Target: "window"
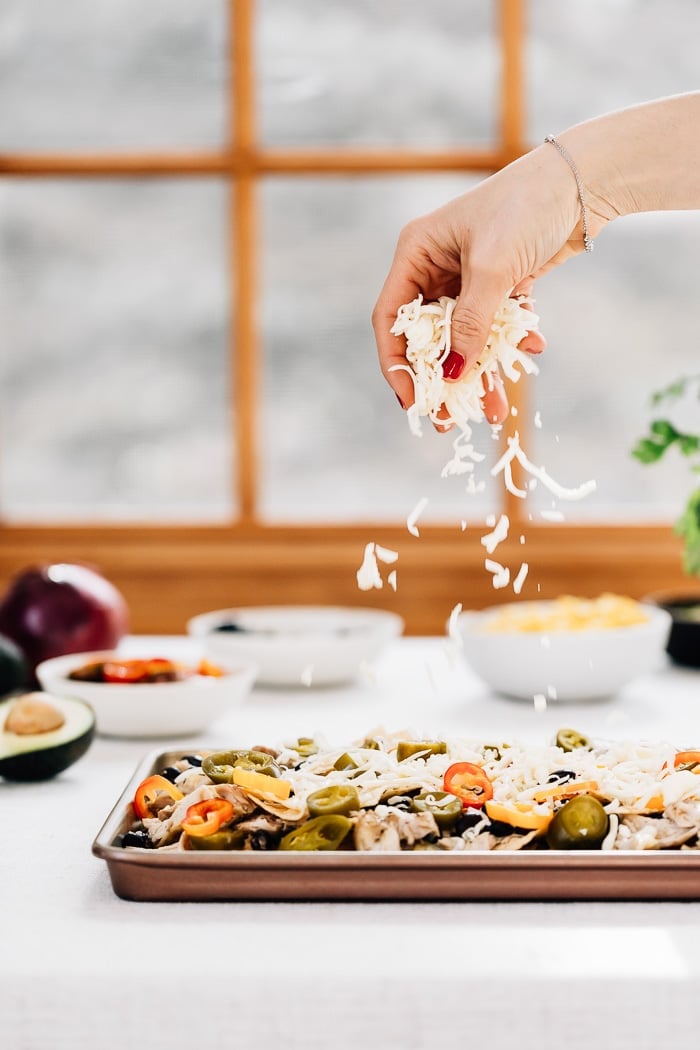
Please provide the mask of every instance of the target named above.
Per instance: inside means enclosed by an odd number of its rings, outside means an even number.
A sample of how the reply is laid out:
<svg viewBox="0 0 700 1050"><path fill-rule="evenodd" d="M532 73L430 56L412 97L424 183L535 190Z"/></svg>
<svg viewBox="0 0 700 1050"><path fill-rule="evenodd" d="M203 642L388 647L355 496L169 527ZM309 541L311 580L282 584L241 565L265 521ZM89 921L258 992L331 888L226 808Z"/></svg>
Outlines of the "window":
<svg viewBox="0 0 700 1050"><path fill-rule="evenodd" d="M525 534L531 596L613 589L635 594L682 581L678 544L668 525L682 505L683 469L645 470L628 453L646 424L649 395L689 367L697 355L691 307L700 249L700 216L683 213L637 217L617 223L599 238L594 257L579 257L539 282L537 304L549 345L539 376L516 387L517 424L533 457L566 485L597 477L598 490L556 525L541 518L549 503L536 490L525 507L492 482L476 500L438 476L448 454L443 436L412 437L377 369L369 315L403 223L438 205L558 129L601 110L694 87L694 48L700 17L694 0L556 3L552 0L436 0L429 11L417 0L212 0L195 6L185 0L65 2L7 0L0 18L4 106L0 118L0 321L4 345L0 376L0 577L39 560L84 560L97 565L124 590L138 631L181 631L189 614L231 604L311 601L386 605L404 614L409 632L440 632L455 601L482 606L503 596L492 590L479 540L487 515L506 509L513 521L510 560L524 558L517 537ZM399 550L398 590L360 593L354 575L370 538ZM405 518L424 495L429 498L417 539L406 531ZM500 448L487 432L478 438L491 460Z"/></svg>

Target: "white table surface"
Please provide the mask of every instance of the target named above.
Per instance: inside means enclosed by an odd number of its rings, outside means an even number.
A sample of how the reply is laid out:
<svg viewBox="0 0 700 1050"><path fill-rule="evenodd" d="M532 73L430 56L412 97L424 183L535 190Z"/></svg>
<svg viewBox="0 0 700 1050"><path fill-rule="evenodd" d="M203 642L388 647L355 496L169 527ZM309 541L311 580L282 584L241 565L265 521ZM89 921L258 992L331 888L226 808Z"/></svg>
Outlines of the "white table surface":
<svg viewBox="0 0 700 1050"><path fill-rule="evenodd" d="M35 785L0 782L0 900L0 1045L3 1050L241 1048L448 1050L470 1047L577 1050L588 1047L685 1050L698 1043L700 984L700 903L149 903L124 901L114 896L105 863L91 855L91 842L138 764L150 750L166 748L173 740L125 741L97 737L87 756L55 780ZM493 697L461 663L449 660L443 639L401 639L376 663L373 677L334 689L254 690L244 704L191 744L248 745L321 732L333 744L348 743L375 727L492 738L496 733L541 743L564 723L593 735L670 740L684 746L700 742L700 673L667 668L631 684L614 700L572 704L553 702L540 714L528 703ZM187 656L192 642L171 638L170 649ZM131 639L131 650L154 649L151 639Z"/></svg>

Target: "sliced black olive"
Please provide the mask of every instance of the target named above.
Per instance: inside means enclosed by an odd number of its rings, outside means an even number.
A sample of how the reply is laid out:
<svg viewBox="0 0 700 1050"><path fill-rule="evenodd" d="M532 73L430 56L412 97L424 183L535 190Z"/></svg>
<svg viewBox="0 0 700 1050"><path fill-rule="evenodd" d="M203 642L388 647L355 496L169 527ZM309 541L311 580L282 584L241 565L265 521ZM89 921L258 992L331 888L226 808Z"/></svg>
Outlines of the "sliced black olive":
<svg viewBox="0 0 700 1050"><path fill-rule="evenodd" d="M183 761L187 761L190 766L197 767L201 767L203 759L202 756L196 755L187 755L183 757Z"/></svg>
<svg viewBox="0 0 700 1050"><path fill-rule="evenodd" d="M176 779L180 775L182 771L176 767L170 766L160 770L160 775L171 782L171 783L175 783Z"/></svg>
<svg viewBox="0 0 700 1050"><path fill-rule="evenodd" d="M251 850L267 850L274 847L274 836L262 829L258 829L251 834L249 840Z"/></svg>
<svg viewBox="0 0 700 1050"><path fill-rule="evenodd" d="M408 795L390 795L382 800L385 804L397 809L404 811L411 811L413 798Z"/></svg>
<svg viewBox="0 0 700 1050"><path fill-rule="evenodd" d="M481 811L477 809L466 809L457 822L453 833L458 836L463 834L463 832L479 824L483 819L483 815Z"/></svg>
<svg viewBox="0 0 700 1050"><path fill-rule="evenodd" d="M503 837L520 834L521 835L528 833L527 829L519 828L505 822L495 820L491 820L488 826L485 830L497 837Z"/></svg>
<svg viewBox="0 0 700 1050"><path fill-rule="evenodd" d="M121 847L127 847L154 848L146 830L130 830L123 835L121 841Z"/></svg>
<svg viewBox="0 0 700 1050"><path fill-rule="evenodd" d="M563 784L576 779L576 773L570 770L555 770L548 777L547 783L559 783Z"/></svg>

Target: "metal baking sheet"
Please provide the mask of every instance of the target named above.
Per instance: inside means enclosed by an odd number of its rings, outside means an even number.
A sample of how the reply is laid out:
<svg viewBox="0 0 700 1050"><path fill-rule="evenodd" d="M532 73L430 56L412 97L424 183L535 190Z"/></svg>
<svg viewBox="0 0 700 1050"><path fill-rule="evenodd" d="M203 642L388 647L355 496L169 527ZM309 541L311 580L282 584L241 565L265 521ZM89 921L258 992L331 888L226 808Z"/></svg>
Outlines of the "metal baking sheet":
<svg viewBox="0 0 700 1050"><path fill-rule="evenodd" d="M240 851L213 853L125 849L116 844L131 820L130 804L140 780L188 753L186 748L150 754L139 766L93 842L92 853L106 861L114 892L121 898L142 901L430 901L700 900L700 851L544 851L355 853L346 851L303 853Z"/></svg>

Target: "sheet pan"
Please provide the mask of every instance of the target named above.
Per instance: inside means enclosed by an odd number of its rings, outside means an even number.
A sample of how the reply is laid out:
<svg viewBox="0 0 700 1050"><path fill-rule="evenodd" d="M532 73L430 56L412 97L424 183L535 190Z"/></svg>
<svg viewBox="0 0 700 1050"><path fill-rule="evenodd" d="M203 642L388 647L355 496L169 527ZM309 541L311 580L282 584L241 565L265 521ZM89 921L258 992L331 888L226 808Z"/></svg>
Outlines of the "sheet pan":
<svg viewBox="0 0 700 1050"><path fill-rule="evenodd" d="M121 898L142 901L389 901L700 900L700 850L638 851L541 851L444 853L436 851L393 853L320 852L308 853L237 851L214 853L124 849L117 843L131 820L130 804L140 780L189 752L182 748L149 754L138 767L93 842L92 853L105 860L114 891Z"/></svg>

